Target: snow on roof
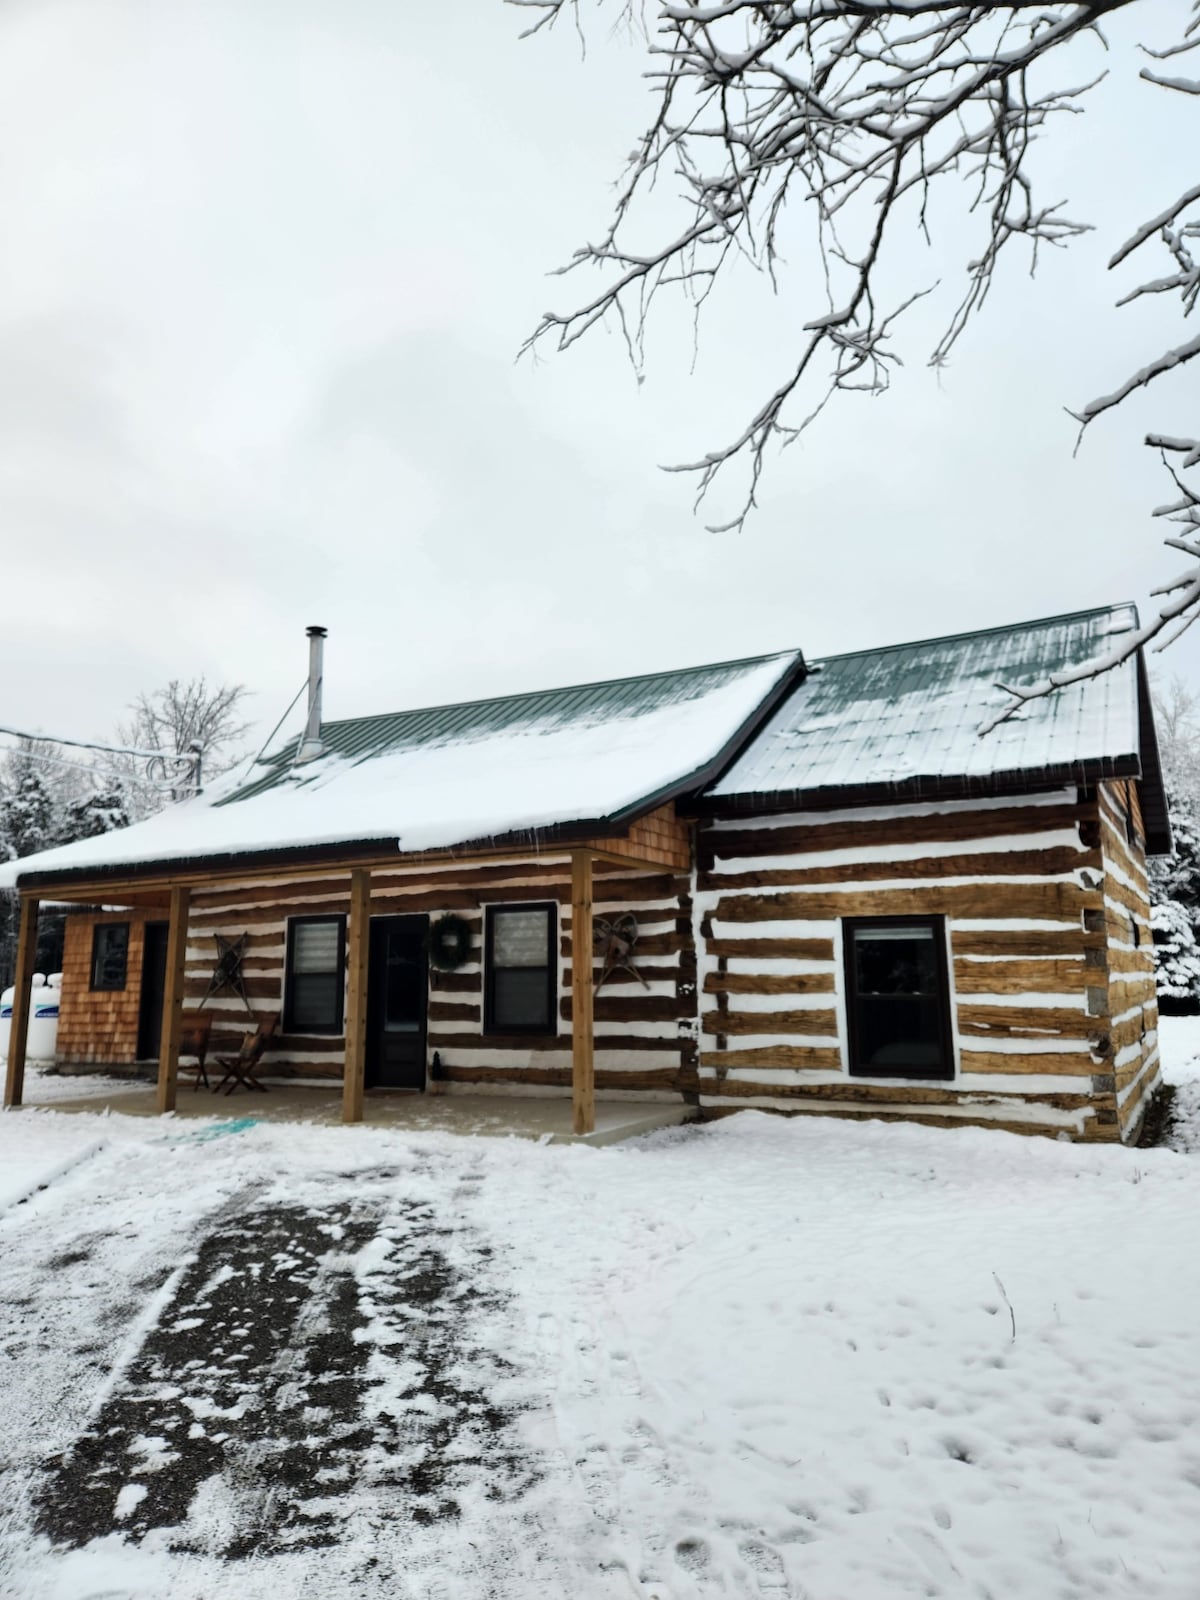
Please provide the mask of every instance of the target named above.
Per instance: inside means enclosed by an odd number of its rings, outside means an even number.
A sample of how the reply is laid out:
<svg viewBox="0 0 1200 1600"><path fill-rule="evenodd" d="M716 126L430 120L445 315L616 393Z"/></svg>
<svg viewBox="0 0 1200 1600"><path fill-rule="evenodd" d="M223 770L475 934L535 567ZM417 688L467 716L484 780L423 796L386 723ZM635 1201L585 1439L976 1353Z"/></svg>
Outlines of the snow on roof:
<svg viewBox="0 0 1200 1600"><path fill-rule="evenodd" d="M717 797L846 789L940 780L994 779L1003 775L1080 769L1085 763L1139 761L1138 660L1024 705L1011 719L981 738L979 727L1009 699L996 683L1032 684L1052 672L1105 654L1139 621L1133 605L1120 605L1001 628L832 657L809 664L809 674L778 709L710 793Z"/></svg>
<svg viewBox="0 0 1200 1600"><path fill-rule="evenodd" d="M322 725L326 757L294 767L295 742L227 775L199 797L179 804L133 827L46 851L0 867L0 886L32 874L114 869L151 863L365 841L385 841L406 852L451 846L569 823L605 821L700 773L725 752L769 695L802 660L794 651L718 665Z"/></svg>

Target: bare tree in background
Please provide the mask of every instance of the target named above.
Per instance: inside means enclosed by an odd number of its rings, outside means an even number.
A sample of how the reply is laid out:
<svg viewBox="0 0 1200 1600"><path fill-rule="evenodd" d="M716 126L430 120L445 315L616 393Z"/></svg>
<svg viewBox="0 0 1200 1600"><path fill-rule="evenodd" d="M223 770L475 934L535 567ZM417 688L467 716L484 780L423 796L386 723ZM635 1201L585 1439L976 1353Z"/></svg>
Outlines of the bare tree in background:
<svg viewBox="0 0 1200 1600"><path fill-rule="evenodd" d="M163 772L148 774L145 762L132 757L113 757L114 769L130 794L137 816L144 816L170 802L185 798L192 790L192 779L179 761L194 752L200 755L205 781L231 768L241 757L240 743L251 725L241 714L248 691L243 684L213 685L203 675L190 681L172 680L163 688L139 695L130 707L131 717L117 726L117 742L139 750L163 752Z"/></svg>
<svg viewBox="0 0 1200 1600"><path fill-rule="evenodd" d="M1200 810L1200 694L1177 674L1163 682L1155 682L1153 690L1156 727L1164 772L1186 795L1190 802Z"/></svg>
<svg viewBox="0 0 1200 1600"><path fill-rule="evenodd" d="M1152 20L1146 0L1099 0L1078 5L1022 0L960 5L931 0L629 0L623 14L645 23L656 106L620 184L610 225L597 243L585 245L561 272L596 267L603 284L569 311L547 313L526 348L551 338L564 350L601 322L617 322L638 365L647 314L659 293L675 289L698 307L738 256L774 275L781 266L781 224L790 203L807 206L824 271L825 305L813 308L774 388L736 436L676 470L695 475L701 502L721 472L740 462L749 476L739 512L720 529L740 527L753 507L768 448L795 440L839 391L884 392L897 362L897 321L921 293L898 299L888 290L889 246L905 224L929 236L929 202L955 178L961 203L986 221L983 248L965 270L956 309L929 359L940 366L988 296L1001 253L1023 242L1034 266L1043 246L1062 246L1089 227L1035 193L1028 154L1056 116L1081 111L1104 70L1076 81L1077 42L1105 49L1104 19L1137 6ZM1152 621L1123 635L1111 654L1049 680L1006 688L1012 697L990 726L1053 689L1118 664L1153 639L1160 649L1200 615L1200 442L1194 420L1180 432L1152 433L1145 442L1160 453L1172 483L1170 499L1153 514L1177 525L1164 542L1187 557L1184 570L1154 593L1162 602ZM1155 209L1111 255L1112 270L1158 246L1162 271L1128 287L1119 305L1153 295L1174 295L1187 318L1200 292L1200 182L1180 194L1155 197ZM1144 42L1140 78L1170 93L1200 96L1200 80L1177 75L1176 59L1200 48L1200 2L1175 10L1172 35ZM1151 357L1106 394L1072 409L1082 428L1200 353L1199 335ZM682 196L681 226L643 240L638 203L655 183L668 181ZM579 0L509 0L537 14L528 33L586 9Z"/></svg>

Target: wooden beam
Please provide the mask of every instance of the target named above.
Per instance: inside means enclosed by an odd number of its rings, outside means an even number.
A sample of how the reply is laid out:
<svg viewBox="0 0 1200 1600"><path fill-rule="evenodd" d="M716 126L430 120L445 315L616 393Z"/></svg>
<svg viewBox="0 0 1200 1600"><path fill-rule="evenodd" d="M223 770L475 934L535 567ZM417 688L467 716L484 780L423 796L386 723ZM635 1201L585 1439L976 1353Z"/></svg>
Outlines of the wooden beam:
<svg viewBox="0 0 1200 1600"><path fill-rule="evenodd" d="M185 965L190 891L188 887L176 885L171 891L167 948L159 1054L156 1106L159 1115L175 1109L184 994Z"/></svg>
<svg viewBox="0 0 1200 1600"><path fill-rule="evenodd" d="M39 902L36 897L22 895L20 902L20 916L15 983L7 1061L4 1107L20 1106L22 1102L28 1028L31 1006L32 979L36 956Z"/></svg>
<svg viewBox="0 0 1200 1600"><path fill-rule="evenodd" d="M343 1122L348 1123L362 1122L363 1112L367 1024L370 894L371 874L369 869L355 869L351 874L347 942L347 991L345 1025L345 1057L343 1095Z"/></svg>
<svg viewBox="0 0 1200 1600"><path fill-rule="evenodd" d="M600 845L593 844L588 846L593 859L624 868L631 872L649 873L659 875L677 875L681 872L688 870L688 865L679 862L655 861L647 857L618 853L604 848ZM573 850L572 857L577 853Z"/></svg>
<svg viewBox="0 0 1200 1600"><path fill-rule="evenodd" d="M591 851L585 848L572 850L572 1072L573 1130L576 1135L592 1133L595 1123L593 997L593 876Z"/></svg>
<svg viewBox="0 0 1200 1600"><path fill-rule="evenodd" d="M170 889L180 885L197 889L205 886L296 882L350 870L386 871L426 866L440 868L566 862L581 845L566 840L521 848L510 845L459 851L456 847L406 853L399 850L388 854L367 853L356 859L330 858L304 863L261 864L257 866L192 866L168 873L151 872L135 877L43 884L34 891L45 901L111 906L142 903L166 905ZM595 857L630 870L653 873L686 871L690 865L681 857L675 864L607 849L603 837L585 844Z"/></svg>
<svg viewBox="0 0 1200 1600"><path fill-rule="evenodd" d="M264 865L257 868L212 867L187 869L166 877L151 873L144 877L41 885L27 892L40 894L44 903L75 902L91 905L116 906L135 903L133 896L155 895L154 903L166 904L166 892L178 883L191 887L296 883L353 870L392 871L425 866L450 869L456 867L522 865L532 862L567 864L572 846L566 843L518 850L511 847L456 853L453 849L365 856L354 861L327 858L302 865ZM647 864L646 870L671 870L661 865ZM628 858L620 857L620 864L628 866Z"/></svg>

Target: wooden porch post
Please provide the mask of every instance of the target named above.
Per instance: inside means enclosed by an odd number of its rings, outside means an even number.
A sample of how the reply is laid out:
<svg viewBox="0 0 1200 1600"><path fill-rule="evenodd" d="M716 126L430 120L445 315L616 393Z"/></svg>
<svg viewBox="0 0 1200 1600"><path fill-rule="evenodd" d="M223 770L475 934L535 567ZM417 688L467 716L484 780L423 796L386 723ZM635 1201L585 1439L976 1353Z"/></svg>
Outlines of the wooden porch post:
<svg viewBox="0 0 1200 1600"><path fill-rule="evenodd" d="M365 1072L369 943L370 888L371 876L369 869L355 869L351 874L350 902L347 935L347 961L348 973L345 1027L345 1058L343 1096L343 1122L361 1123L363 1115Z"/></svg>
<svg viewBox="0 0 1200 1600"><path fill-rule="evenodd" d="M181 1039L190 888L175 885L171 890L158 1071L156 1105L157 1113L162 1114L175 1110L179 1053Z"/></svg>
<svg viewBox="0 0 1200 1600"><path fill-rule="evenodd" d="M39 901L36 897L22 895L20 901L20 916L14 993L8 1051L4 1103L5 1107L20 1106L22 1102L28 1028L31 1006L31 988L36 954Z"/></svg>
<svg viewBox="0 0 1200 1600"><path fill-rule="evenodd" d="M573 1130L576 1135L592 1133L595 1122L593 1014L593 864L590 849L576 849L571 852L572 866L572 954Z"/></svg>

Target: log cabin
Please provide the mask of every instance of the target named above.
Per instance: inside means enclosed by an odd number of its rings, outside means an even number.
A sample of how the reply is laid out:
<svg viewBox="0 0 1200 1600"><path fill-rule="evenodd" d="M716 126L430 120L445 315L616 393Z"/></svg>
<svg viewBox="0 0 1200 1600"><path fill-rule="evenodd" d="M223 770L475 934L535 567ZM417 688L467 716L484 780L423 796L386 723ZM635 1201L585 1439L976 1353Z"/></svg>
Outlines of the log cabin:
<svg viewBox="0 0 1200 1600"><path fill-rule="evenodd" d="M980 1125L1094 1141L1136 1141L1160 1074L1145 856L1171 848L1151 705L1141 656L1033 702L984 737L979 730L1004 698L997 682L1028 684L1108 652L1138 620L1128 605L806 662L799 650L676 671L384 715L323 720L323 629L310 629L309 709L304 732L145 823L8 864L21 904L18 974L4 1103L20 1105L38 900L86 906L68 919L58 1047L64 1063L157 1059L157 1106L174 1107L183 1008L210 1007L218 1046L267 1011L282 1015L268 1071L340 1090L345 1121L361 1119L364 1092L570 1094L576 1132L591 1130L596 1097L684 1102L702 1119L745 1109Z"/></svg>

